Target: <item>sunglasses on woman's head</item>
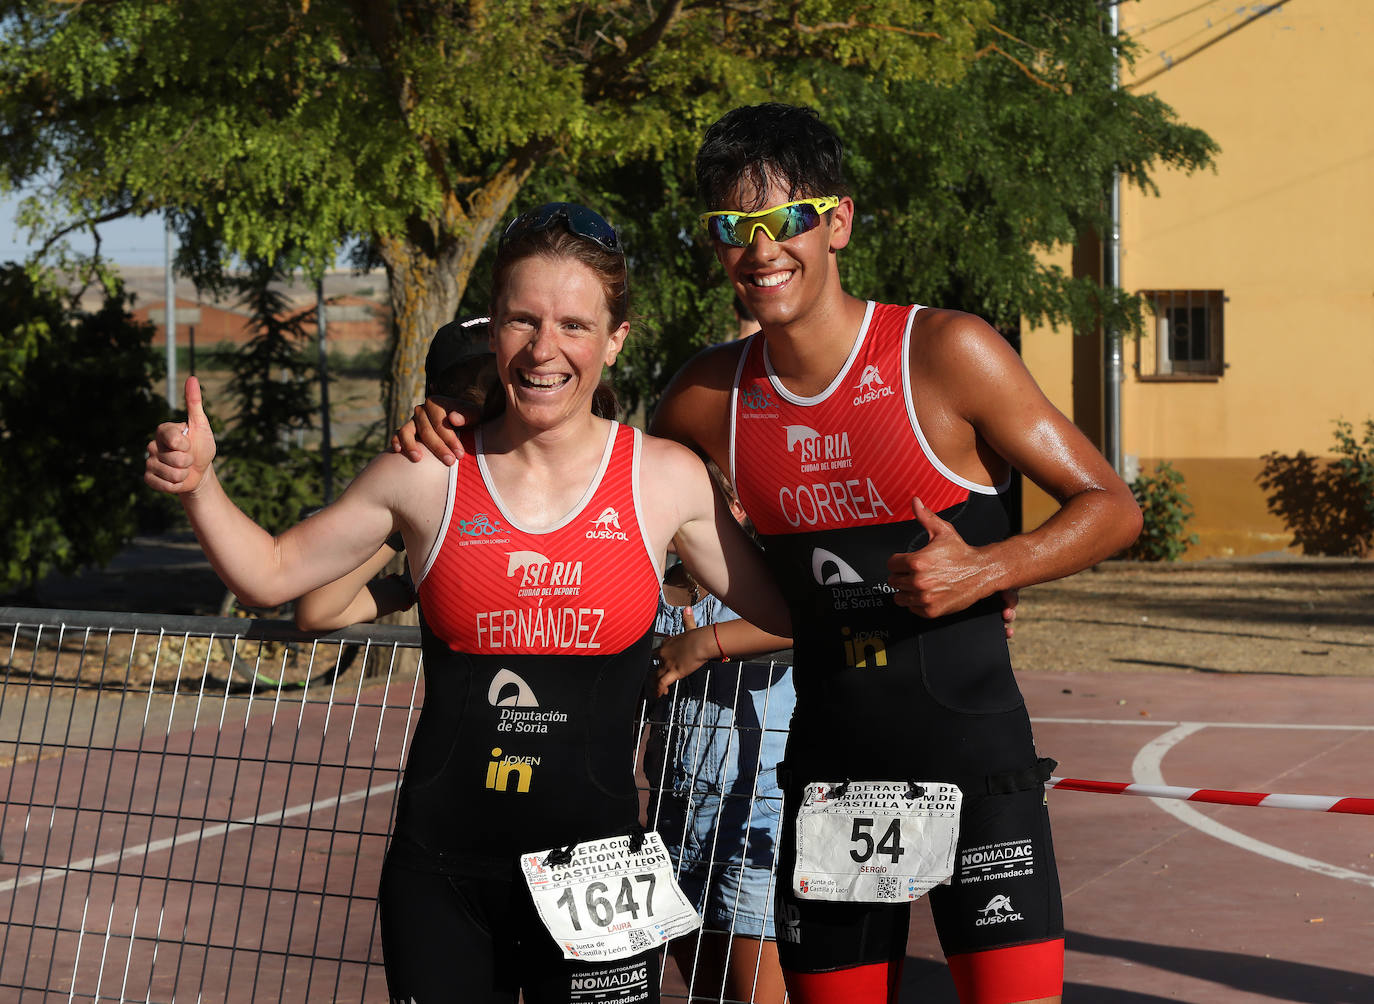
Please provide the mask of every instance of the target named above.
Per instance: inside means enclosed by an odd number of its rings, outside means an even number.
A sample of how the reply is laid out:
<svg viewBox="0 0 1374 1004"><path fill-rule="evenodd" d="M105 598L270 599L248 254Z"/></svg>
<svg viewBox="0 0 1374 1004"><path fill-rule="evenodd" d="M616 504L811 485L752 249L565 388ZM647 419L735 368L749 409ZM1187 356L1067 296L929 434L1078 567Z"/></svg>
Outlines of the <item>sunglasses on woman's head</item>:
<svg viewBox="0 0 1374 1004"><path fill-rule="evenodd" d="M781 242L814 229L821 221L822 214L837 207L840 201L839 197L832 196L797 200L754 212L719 211L702 214L699 218L706 226L712 239L731 246L746 247L752 243L758 229L762 229L773 242Z"/></svg>
<svg viewBox="0 0 1374 1004"><path fill-rule="evenodd" d="M507 227L500 240L500 246L504 246L508 241L530 233L548 229L560 221L564 223L571 234L591 241L611 253L624 254L617 232L602 216L584 206L568 202L550 202L517 216Z"/></svg>

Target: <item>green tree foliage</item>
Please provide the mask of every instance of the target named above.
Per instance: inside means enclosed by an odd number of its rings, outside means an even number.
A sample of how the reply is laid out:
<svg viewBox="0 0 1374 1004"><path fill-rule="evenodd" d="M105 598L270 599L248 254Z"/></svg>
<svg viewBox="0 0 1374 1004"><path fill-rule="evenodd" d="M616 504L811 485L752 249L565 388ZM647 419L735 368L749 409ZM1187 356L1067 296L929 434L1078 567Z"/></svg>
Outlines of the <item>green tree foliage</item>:
<svg viewBox="0 0 1374 1004"><path fill-rule="evenodd" d="M132 0L91 3L13 0L0 17L0 187L42 182L46 190L28 205L26 220L52 234L122 215L171 208L182 236L181 266L204 282L234 255L271 260L290 247L297 262L317 272L350 239L386 266L396 332L389 417L394 422L421 391L424 351L435 327L454 316L476 257L531 174L540 165L565 173L644 158L683 160L706 124L731 105L776 97L803 102L821 100L811 76L821 62L876 76L878 88L906 80L953 81L979 53L1001 59L991 39L992 0L760 0L745 5L727 0L469 0L254 0L201 4Z"/></svg>
<svg viewBox="0 0 1374 1004"><path fill-rule="evenodd" d="M873 100L846 75L829 74L834 84L819 83L852 150L851 165L860 197L858 229L846 257L850 286L898 303L908 299L975 312L1006 332L1016 328L1023 315L1031 325L1046 322L1090 329L1103 321L1125 330L1139 330L1142 300L1104 289L1090 278L1073 277L1046 263L1041 252L1105 231L1109 220L1106 198L1114 168L1128 183L1153 192L1152 173L1164 167L1190 171L1208 164L1217 147L1202 131L1179 123L1171 109L1153 96L1112 88L1112 69L1118 57L1132 58L1132 43L1108 36L1099 0L1000 0L997 13L997 43L1006 58L977 60L962 79L949 86L916 80L894 83L886 100Z"/></svg>
<svg viewBox="0 0 1374 1004"><path fill-rule="evenodd" d="M237 282L254 334L232 359L226 398L216 410L235 415L219 442L217 469L228 493L247 514L270 532L279 533L300 520L302 511L323 504L322 453L302 445L302 435L315 428L317 415L316 372L310 356L314 307L295 311L277 284L284 272L280 262L255 261ZM345 480L352 477L373 445L364 441L334 454L336 466Z"/></svg>
<svg viewBox="0 0 1374 1004"><path fill-rule="evenodd" d="M1366 557L1374 547L1374 419L1366 419L1360 437L1353 423L1336 419L1332 461L1323 460L1300 451L1291 456L1274 452L1265 455L1263 468L1257 480L1266 494L1267 509L1282 520L1293 536L1293 544L1307 554Z"/></svg>
<svg viewBox="0 0 1374 1004"><path fill-rule="evenodd" d="M166 413L166 401L151 389L160 375L158 359L150 349L151 327L132 321L125 295L116 285L107 289L100 309L85 313L50 282L36 281L18 265L0 268L0 531L0 593L31 594L40 580L52 571L70 573L87 564L107 562L137 531L141 517L155 517L161 508L142 485L144 449L153 428Z"/></svg>
<svg viewBox="0 0 1374 1004"><path fill-rule="evenodd" d="M1156 96L1112 89L1112 67L1120 45L1129 59L1130 43L1104 34L1105 20L1098 0L1001 0L977 58L955 80L878 77L819 58L802 67L815 106L846 142L847 167L858 213L853 240L839 258L846 287L857 295L893 302L918 302L969 310L1012 335L1022 318L1092 330L1104 319L1124 330L1138 329L1142 304L1136 296L1120 294L1049 264L1042 252L1106 229L1106 196L1114 167L1130 182L1150 191L1152 174L1164 168L1193 170L1208 164L1217 147L1202 131L1183 124ZM624 401L651 409L668 378L696 350L735 331L730 291L701 225L691 170L696 137L675 157L642 157L629 163L585 162L571 175L561 163L540 168L526 185L524 203L566 198L597 206L621 229L630 252L636 325L613 374ZM464 303L469 311L487 310L485 268L479 265Z"/></svg>
<svg viewBox="0 0 1374 1004"><path fill-rule="evenodd" d="M1130 485L1143 517L1143 529L1136 541L1124 554L1127 559L1149 561L1175 561L1198 541L1196 534L1186 533L1186 526L1194 514L1184 483L1184 476L1167 461L1161 461L1151 475L1141 473Z"/></svg>

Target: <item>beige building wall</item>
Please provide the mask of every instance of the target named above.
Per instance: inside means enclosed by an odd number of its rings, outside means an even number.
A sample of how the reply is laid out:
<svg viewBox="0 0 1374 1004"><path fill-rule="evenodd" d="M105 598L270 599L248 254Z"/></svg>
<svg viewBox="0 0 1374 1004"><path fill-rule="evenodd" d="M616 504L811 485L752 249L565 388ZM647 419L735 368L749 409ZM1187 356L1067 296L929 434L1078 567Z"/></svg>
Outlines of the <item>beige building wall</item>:
<svg viewBox="0 0 1374 1004"><path fill-rule="evenodd" d="M1374 60L1374 4L1348 0L1293 0L1264 14L1265 6L1217 3L1182 12L1178 0L1137 0L1120 6L1122 28L1142 47L1122 86L1157 93L1185 122L1205 129L1220 146L1215 172L1157 172L1158 197L1127 187L1122 196L1122 285L1133 291L1220 291L1222 366L1218 375L1158 375L1158 325L1151 319L1143 339L1126 343L1122 414L1123 452L1147 471L1164 459L1184 473L1197 516L1191 526L1203 539L1188 557L1262 552L1284 547L1290 536L1268 511L1256 480L1265 452L1329 454L1335 418L1361 423L1374 414ZM1090 374L1075 372L1064 332L1033 331L1023 337L1028 365L1061 406L1098 439L1100 426L1083 420L1082 405L1063 387L1065 367L1081 382ZM1048 500L1027 491L1027 523L1043 516Z"/></svg>

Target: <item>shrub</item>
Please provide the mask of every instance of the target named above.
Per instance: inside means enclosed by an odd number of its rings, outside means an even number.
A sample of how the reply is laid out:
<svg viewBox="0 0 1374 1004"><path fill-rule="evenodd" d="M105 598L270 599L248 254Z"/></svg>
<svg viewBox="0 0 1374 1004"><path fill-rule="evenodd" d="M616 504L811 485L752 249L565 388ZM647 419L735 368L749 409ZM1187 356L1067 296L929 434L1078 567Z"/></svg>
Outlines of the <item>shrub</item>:
<svg viewBox="0 0 1374 1004"><path fill-rule="evenodd" d="M1324 461L1300 451L1291 457L1274 451L1263 456L1264 466L1257 480L1266 493L1267 510L1280 518L1303 553L1337 556L1368 556L1374 537L1374 420L1366 419L1360 440L1351 422L1335 420L1334 461Z"/></svg>
<svg viewBox="0 0 1374 1004"><path fill-rule="evenodd" d="M1197 544L1197 535L1185 533L1186 524L1193 518L1193 509L1184 488L1184 476L1166 461L1161 461L1151 475L1141 474L1132 482L1131 489L1142 512L1143 526L1141 534L1125 553L1127 559L1150 561L1173 561L1182 556L1188 547Z"/></svg>
<svg viewBox="0 0 1374 1004"><path fill-rule="evenodd" d="M162 364L150 347L152 327L133 321L124 290L114 281L105 287L102 304L89 313L50 276L35 276L12 264L0 268L0 595L14 594L30 602L40 580L52 572L71 573L89 564L106 564L135 533L167 518L169 507L141 484L146 445L157 422L167 417L167 403L153 389Z"/></svg>

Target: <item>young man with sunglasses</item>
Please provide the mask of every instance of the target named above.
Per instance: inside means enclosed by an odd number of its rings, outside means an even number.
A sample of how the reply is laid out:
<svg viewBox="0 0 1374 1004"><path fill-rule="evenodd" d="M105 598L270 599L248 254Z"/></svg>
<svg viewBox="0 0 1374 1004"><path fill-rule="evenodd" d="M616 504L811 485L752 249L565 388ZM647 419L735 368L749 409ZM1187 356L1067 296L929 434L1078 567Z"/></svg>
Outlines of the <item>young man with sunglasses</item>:
<svg viewBox="0 0 1374 1004"><path fill-rule="evenodd" d="M978 1004L1060 1000L1064 925L1042 783L1052 762L1039 758L1008 657L1000 592L1072 574L1122 550L1139 532L1140 515L1129 490L1081 432L1047 400L1007 342L977 316L933 307L883 305L853 297L841 285L836 256L851 240L856 210L843 181L841 141L810 109L771 104L733 110L708 130L697 160L698 189L709 211L702 218L734 291L762 325L759 335L705 350L673 378L650 431L689 444L728 472L793 608L797 702L786 754L786 815L776 883L779 950L792 1002L895 1002L906 945L910 900L929 888L934 919L961 1001ZM1039 527L1012 536L1001 497L1013 467L1060 502L1058 511ZM441 458L451 453L434 406L419 422L421 440ZM939 837L919 833L910 821L920 814Z"/></svg>
<svg viewBox="0 0 1374 1004"><path fill-rule="evenodd" d="M652 431L702 450L728 471L793 607L797 701L786 759L786 818L777 879L779 948L793 1002L896 1000L915 880L905 889L867 879L875 872L901 873L902 857L928 849L905 821L895 830L879 812L856 808L841 818L850 864L796 858L799 808L829 797L843 807L848 782L914 782L907 793L956 785L962 797L951 881L929 892L937 926L962 1002L1057 1001L1062 991L1063 921L1043 788L1050 762L1040 759L1007 655L1000 592L1071 574L1120 551L1137 535L1141 519L1130 492L1084 435L1046 399L1006 340L977 316L930 307L881 305L852 296L841 286L837 258L855 228L855 208L843 182L841 142L810 109L771 104L733 110L708 130L697 160L698 188L710 211L701 217L734 290L762 325L759 336L703 351L674 378L652 423ZM1014 467L1059 501L1060 509L1040 527L1012 536L1000 496ZM817 868L848 869L821 898L814 898Z"/></svg>

